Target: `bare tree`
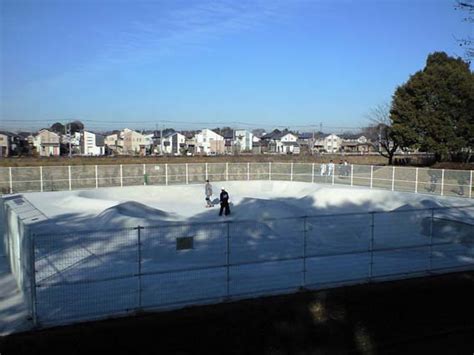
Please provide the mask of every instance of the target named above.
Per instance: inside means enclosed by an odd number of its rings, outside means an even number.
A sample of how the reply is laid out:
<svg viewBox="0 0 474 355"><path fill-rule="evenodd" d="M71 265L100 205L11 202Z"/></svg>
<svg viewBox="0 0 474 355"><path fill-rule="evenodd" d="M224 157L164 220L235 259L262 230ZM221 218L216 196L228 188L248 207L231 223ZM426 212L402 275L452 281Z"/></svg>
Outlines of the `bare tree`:
<svg viewBox="0 0 474 355"><path fill-rule="evenodd" d="M474 23L474 0L457 0L454 6L456 10L464 11L468 14L462 19L466 22L472 24ZM460 39L456 39L461 47L465 48L465 58L468 62L474 59L474 38L469 35L465 37Z"/></svg>
<svg viewBox="0 0 474 355"><path fill-rule="evenodd" d="M389 166L393 164L393 158L399 146L399 145L394 138L392 127L392 123L390 119L390 108L389 104L385 103L374 107L367 116L371 123L369 126L364 129L364 135L368 138L375 150L382 156L387 158Z"/></svg>

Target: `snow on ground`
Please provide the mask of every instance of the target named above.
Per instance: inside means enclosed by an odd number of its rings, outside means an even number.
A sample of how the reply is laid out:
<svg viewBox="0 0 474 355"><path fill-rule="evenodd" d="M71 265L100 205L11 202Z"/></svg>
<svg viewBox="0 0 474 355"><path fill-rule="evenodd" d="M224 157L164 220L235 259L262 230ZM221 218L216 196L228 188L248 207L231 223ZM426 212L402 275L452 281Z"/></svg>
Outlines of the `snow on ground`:
<svg viewBox="0 0 474 355"><path fill-rule="evenodd" d="M179 303L195 304L203 300L218 300L230 295L236 298L246 294L272 294L279 290L295 290L304 284L344 283L351 280L367 280L370 266L373 277L402 273L424 272L428 269L474 264L472 225L460 222L474 223L474 209L436 211L436 220L431 227L431 211L409 211L414 208L468 205L472 201L354 187L328 186L299 182L233 181L212 183L216 200L223 185L230 195L232 215L228 217L218 217L218 204L213 208L205 208L204 185L144 186L61 192L30 193L22 195L39 211L29 223L36 235L37 309L39 320L45 324L119 313L139 308L157 308ZM178 237L193 237L194 243L192 250L176 251ZM136 230L115 230L136 225L157 227L142 229L140 255ZM434 240L451 242L432 249L428 246L432 227ZM372 261L370 253L372 223L374 239L372 247L390 249L374 253ZM395 213L366 214L368 211L399 211ZM330 215L336 213L361 213L357 215ZM113 229L109 232L78 232ZM306 254L306 264L302 263L303 249ZM301 216L320 216L305 219ZM394 249L407 246L411 249Z"/></svg>

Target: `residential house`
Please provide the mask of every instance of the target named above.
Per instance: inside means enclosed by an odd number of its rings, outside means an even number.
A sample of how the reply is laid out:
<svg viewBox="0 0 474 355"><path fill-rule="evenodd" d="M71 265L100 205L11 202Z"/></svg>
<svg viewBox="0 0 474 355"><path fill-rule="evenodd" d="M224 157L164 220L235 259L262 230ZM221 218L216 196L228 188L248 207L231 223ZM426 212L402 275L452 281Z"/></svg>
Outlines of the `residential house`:
<svg viewBox="0 0 474 355"><path fill-rule="evenodd" d="M84 130L81 135L81 154L87 156L100 156L105 154L105 143L104 136L88 131Z"/></svg>
<svg viewBox="0 0 474 355"><path fill-rule="evenodd" d="M250 132L246 130L235 130L234 139L234 144L238 152L250 152L252 151L253 143L253 134Z"/></svg>
<svg viewBox="0 0 474 355"><path fill-rule="evenodd" d="M292 133L287 130L281 131L275 128L275 130L261 137L261 143L262 149L271 153L288 154L300 154L300 147L297 141L298 139L298 135Z"/></svg>
<svg viewBox="0 0 474 355"><path fill-rule="evenodd" d="M120 137L123 141L123 154L133 154L146 155L147 148L149 141L140 133L126 128L120 133Z"/></svg>
<svg viewBox="0 0 474 355"><path fill-rule="evenodd" d="M60 156L60 139L59 135L47 129L41 129L37 134L33 136L32 141L33 145L40 156Z"/></svg>
<svg viewBox="0 0 474 355"><path fill-rule="evenodd" d="M194 140L195 138L195 149L196 153L201 154L211 155L218 154L223 154L225 150L225 142L224 137L220 135L209 129L204 129L196 134Z"/></svg>
<svg viewBox="0 0 474 355"><path fill-rule="evenodd" d="M346 135L342 141L341 146L341 151L348 153L358 153L363 154L371 152L374 150L373 145L368 140L365 136L353 135Z"/></svg>
<svg viewBox="0 0 474 355"><path fill-rule="evenodd" d="M315 148L319 150L317 151L331 153L336 153L340 151L342 140L340 137L334 134L329 134L318 138L315 143Z"/></svg>
<svg viewBox="0 0 474 355"><path fill-rule="evenodd" d="M121 136L120 132L116 132L105 136L104 142L106 146L108 153L106 154L110 154L119 155L123 153L123 140Z"/></svg>
<svg viewBox="0 0 474 355"><path fill-rule="evenodd" d="M186 147L186 137L182 134L178 132L172 132L165 135L164 134L163 141L163 153L167 154L180 155L182 154Z"/></svg>
<svg viewBox="0 0 474 355"><path fill-rule="evenodd" d="M19 135L11 132L4 131L0 131L0 158L10 156L15 154L19 154L19 152L23 142L23 138Z"/></svg>

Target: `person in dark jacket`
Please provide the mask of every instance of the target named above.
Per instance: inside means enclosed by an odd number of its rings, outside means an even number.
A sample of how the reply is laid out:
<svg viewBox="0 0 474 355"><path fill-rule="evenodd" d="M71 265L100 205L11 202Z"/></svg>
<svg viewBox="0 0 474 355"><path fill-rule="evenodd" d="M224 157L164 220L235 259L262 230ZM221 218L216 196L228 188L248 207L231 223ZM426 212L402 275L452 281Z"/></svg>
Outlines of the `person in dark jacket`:
<svg viewBox="0 0 474 355"><path fill-rule="evenodd" d="M212 207L213 207L213 205L211 201L212 191L212 187L209 181L210 180L206 180L205 189L205 199L207 204L206 205L207 208Z"/></svg>
<svg viewBox="0 0 474 355"><path fill-rule="evenodd" d="M230 214L229 199L229 194L225 191L224 187L222 187L220 195L220 203L221 207L220 209L219 216L222 216L222 213L225 209L225 214L226 216Z"/></svg>

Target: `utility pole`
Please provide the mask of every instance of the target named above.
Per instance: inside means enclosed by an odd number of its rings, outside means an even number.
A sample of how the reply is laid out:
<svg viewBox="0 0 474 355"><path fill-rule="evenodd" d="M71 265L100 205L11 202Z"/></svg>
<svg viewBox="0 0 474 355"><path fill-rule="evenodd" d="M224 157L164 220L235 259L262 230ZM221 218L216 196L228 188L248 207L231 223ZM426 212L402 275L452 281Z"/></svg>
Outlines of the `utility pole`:
<svg viewBox="0 0 474 355"><path fill-rule="evenodd" d="M72 156L72 144L71 140L72 142L71 127L71 123L69 123L68 126L69 145L69 158L73 157Z"/></svg>
<svg viewBox="0 0 474 355"><path fill-rule="evenodd" d="M163 125L161 125L160 138L160 155L163 155Z"/></svg>

